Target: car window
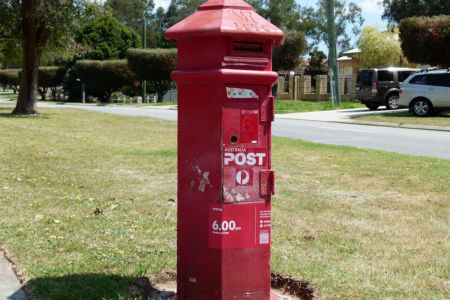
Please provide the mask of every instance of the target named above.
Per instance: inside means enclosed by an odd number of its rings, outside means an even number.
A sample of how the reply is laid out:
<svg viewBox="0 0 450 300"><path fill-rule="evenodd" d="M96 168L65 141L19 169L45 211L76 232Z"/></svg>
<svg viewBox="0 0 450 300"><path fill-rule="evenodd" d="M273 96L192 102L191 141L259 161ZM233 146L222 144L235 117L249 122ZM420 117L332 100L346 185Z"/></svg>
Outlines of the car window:
<svg viewBox="0 0 450 300"><path fill-rule="evenodd" d="M427 74L423 74L425 75L418 75L412 78L410 81L411 84L419 84L423 85L427 84L427 79L429 75Z"/></svg>
<svg viewBox="0 0 450 300"><path fill-rule="evenodd" d="M439 86L450 87L450 74L448 73L446 74L432 74L429 79L429 84L435 86Z"/></svg>
<svg viewBox="0 0 450 300"><path fill-rule="evenodd" d="M372 84L373 75L373 71L360 71L358 74L357 81L360 85L367 86L371 86Z"/></svg>
<svg viewBox="0 0 450 300"><path fill-rule="evenodd" d="M401 82L402 82L414 72L415 71L398 71L398 81Z"/></svg>
<svg viewBox="0 0 450 300"><path fill-rule="evenodd" d="M394 73L391 71L378 71L378 81L394 81Z"/></svg>

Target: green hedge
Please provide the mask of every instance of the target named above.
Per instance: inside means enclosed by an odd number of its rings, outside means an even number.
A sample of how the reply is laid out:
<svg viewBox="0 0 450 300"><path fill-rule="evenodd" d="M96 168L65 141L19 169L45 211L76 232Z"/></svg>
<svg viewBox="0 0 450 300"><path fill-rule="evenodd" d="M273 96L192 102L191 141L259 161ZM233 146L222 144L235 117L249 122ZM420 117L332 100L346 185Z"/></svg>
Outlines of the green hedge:
<svg viewBox="0 0 450 300"><path fill-rule="evenodd" d="M412 62L437 66L448 67L450 63L450 15L439 15L441 16L429 17L418 17L403 19L400 23L399 29L402 49L405 56Z"/></svg>
<svg viewBox="0 0 450 300"><path fill-rule="evenodd" d="M130 69L126 60L108 60L104 61L86 60L80 60L75 64L75 69L81 80L86 86L92 95L99 98L100 102L108 102L112 93L119 90L124 86L130 85L135 86L137 83L135 74Z"/></svg>
<svg viewBox="0 0 450 300"><path fill-rule="evenodd" d="M13 89L15 94L18 90L18 86L20 85L20 79L19 75L20 69L3 69L5 70L0 70L0 84L4 85L8 85Z"/></svg>
<svg viewBox="0 0 450 300"><path fill-rule="evenodd" d="M57 66L51 66L49 67L39 67L38 72L38 83L39 91L43 100L45 100L46 95L49 88L51 89L52 93L52 97L55 98L57 86L61 85L66 74L67 70L65 67Z"/></svg>
<svg viewBox="0 0 450 300"><path fill-rule="evenodd" d="M164 95L170 87L172 82L169 74L176 69L177 63L177 49L129 49L127 52L127 56L130 67L136 75L138 80L145 80L150 81L150 83L155 89L158 95L158 101L161 101Z"/></svg>

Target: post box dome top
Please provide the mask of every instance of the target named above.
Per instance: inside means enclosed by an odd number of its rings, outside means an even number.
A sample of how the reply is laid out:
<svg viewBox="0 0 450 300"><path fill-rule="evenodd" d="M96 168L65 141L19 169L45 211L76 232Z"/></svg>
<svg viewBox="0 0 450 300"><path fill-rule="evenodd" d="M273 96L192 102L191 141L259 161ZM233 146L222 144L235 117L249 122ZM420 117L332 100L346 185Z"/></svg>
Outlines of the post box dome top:
<svg viewBox="0 0 450 300"><path fill-rule="evenodd" d="M196 12L174 25L165 32L165 37L170 40L176 40L194 37L219 36L225 36L257 38L271 39L273 45L281 45L283 41L283 32L278 28L256 13L251 5L242 0L210 0L200 6Z"/></svg>

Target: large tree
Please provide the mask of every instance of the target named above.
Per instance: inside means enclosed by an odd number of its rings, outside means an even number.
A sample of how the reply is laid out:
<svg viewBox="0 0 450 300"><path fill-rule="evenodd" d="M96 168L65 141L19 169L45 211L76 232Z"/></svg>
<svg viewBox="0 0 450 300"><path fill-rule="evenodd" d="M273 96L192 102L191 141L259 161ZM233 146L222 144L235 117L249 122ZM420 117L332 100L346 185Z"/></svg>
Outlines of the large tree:
<svg viewBox="0 0 450 300"><path fill-rule="evenodd" d="M377 27L367 26L363 28L361 36L358 42L358 46L361 50L361 52L358 56L360 60L359 65L360 68L372 67L405 66L412 66L403 54L398 34L398 29L392 29L395 31L384 31L380 32Z"/></svg>
<svg viewBox="0 0 450 300"><path fill-rule="evenodd" d="M281 29L302 30L300 21L301 17L300 12L301 11L300 7L295 0L249 0L248 2L253 6L256 12L268 20L273 24Z"/></svg>
<svg viewBox="0 0 450 300"><path fill-rule="evenodd" d="M154 18L152 12L154 8L154 4L153 0L107 0L104 5L111 8L113 16L119 20L123 24L130 28L136 32L142 37L143 35L143 30L144 18L147 28ZM155 31L148 27L149 30L146 31L146 38L147 46L150 47L154 46L156 43L156 35Z"/></svg>
<svg viewBox="0 0 450 300"><path fill-rule="evenodd" d="M324 62L327 57L327 55L316 47L309 53L310 57L309 64L305 69L305 74L313 76L322 74L328 74L328 69L329 69L326 63L324 63Z"/></svg>
<svg viewBox="0 0 450 300"><path fill-rule="evenodd" d="M23 60L21 84L17 104L12 114L20 114L33 115L38 114L36 108L37 98L38 68L42 54L48 45L54 43L59 43L61 38L70 30L72 23L81 0L0 0L0 37L6 39L20 41L23 51Z"/></svg>
<svg viewBox="0 0 450 300"><path fill-rule="evenodd" d="M150 24L150 28L151 27L155 35L155 48L174 48L177 46L168 40L164 36L164 32L170 27L171 23L171 15L174 11L174 6L170 5L166 12L162 7L158 7Z"/></svg>
<svg viewBox="0 0 450 300"><path fill-rule="evenodd" d="M358 36L361 31L361 27L364 21L361 13L361 9L356 3L344 1L335 0L335 23L337 44L340 51L350 48L351 44L351 36ZM302 8L301 17L302 28L309 39L308 41L310 47L316 46L319 42L323 42L328 45L327 11L326 8L327 0L319 0L316 9L309 7ZM351 34L349 34L349 27L351 30Z"/></svg>
<svg viewBox="0 0 450 300"><path fill-rule="evenodd" d="M382 2L384 9L383 13L382 18L386 20L394 23L399 24L402 19L411 17L420 16L431 16L443 14L450 15L450 0L383 0Z"/></svg>
<svg viewBox="0 0 450 300"><path fill-rule="evenodd" d="M89 20L77 30L75 38L76 42L82 45L87 46L88 50L84 57L90 59L98 60L113 59L120 59L125 58L127 49L139 47L141 46L141 41L136 32L128 28L117 20L114 16L108 14L106 15L95 18Z"/></svg>
<svg viewBox="0 0 450 300"><path fill-rule="evenodd" d="M308 45L310 49L322 42L328 45L328 39L326 5L326 0L321 0L317 1L317 6L313 7L309 6L301 6L294 0L249 0L249 2L255 9L255 11L283 30L288 29L303 31L308 39ZM361 9L357 4L343 0L335 0L335 12L336 32L339 49L348 49L350 45L351 37L348 32L348 28L351 27L351 31L353 35L359 35L363 20L361 13Z"/></svg>
<svg viewBox="0 0 450 300"><path fill-rule="evenodd" d="M286 30L284 33L284 44L273 48L273 68L275 71L282 70L292 70L298 66L300 61L300 56L305 52L306 48L306 41L303 32L292 30Z"/></svg>

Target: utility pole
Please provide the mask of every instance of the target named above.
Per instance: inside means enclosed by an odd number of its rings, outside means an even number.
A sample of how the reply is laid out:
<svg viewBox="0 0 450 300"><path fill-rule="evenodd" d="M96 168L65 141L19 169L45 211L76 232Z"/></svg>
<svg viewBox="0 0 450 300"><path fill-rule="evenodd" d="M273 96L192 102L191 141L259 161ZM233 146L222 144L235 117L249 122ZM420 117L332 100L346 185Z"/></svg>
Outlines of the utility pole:
<svg viewBox="0 0 450 300"><path fill-rule="evenodd" d="M336 47L335 19L334 0L327 0L327 19L328 31L329 49L329 53L328 58L330 69L330 88L334 105L337 106L341 104L340 88L339 75L339 68L337 60Z"/></svg>
<svg viewBox="0 0 450 300"><path fill-rule="evenodd" d="M146 46L146 19L144 15L143 17L143 29L142 42L142 46L145 50ZM146 80L142 81L142 101L147 101L146 90Z"/></svg>

